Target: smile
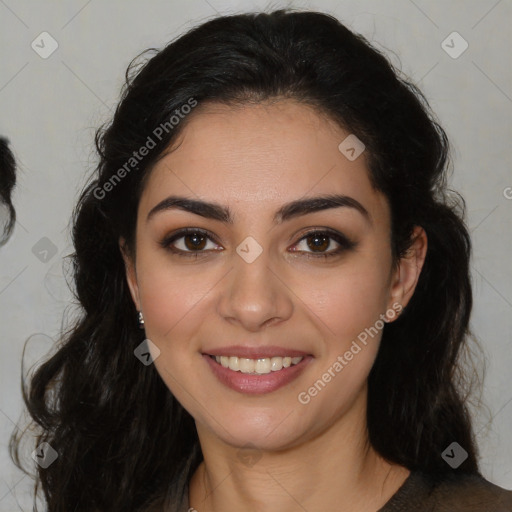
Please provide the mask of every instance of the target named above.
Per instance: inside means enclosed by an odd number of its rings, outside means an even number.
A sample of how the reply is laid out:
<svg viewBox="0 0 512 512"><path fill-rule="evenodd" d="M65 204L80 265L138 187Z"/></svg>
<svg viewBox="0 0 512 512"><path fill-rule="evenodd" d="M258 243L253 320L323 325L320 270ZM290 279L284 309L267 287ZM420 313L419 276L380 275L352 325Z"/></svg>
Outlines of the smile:
<svg viewBox="0 0 512 512"><path fill-rule="evenodd" d="M283 369L299 363L302 361L303 357L289 357L291 356L281 357L277 356L270 358L263 358L253 359L234 356L209 356L215 359L217 363L221 364L224 368L228 368L233 371L239 371L245 374L267 374L271 372L279 371Z"/></svg>
<svg viewBox="0 0 512 512"><path fill-rule="evenodd" d="M203 354L203 358L218 381L225 386L238 392L251 395L270 393L290 383L297 378L314 358L310 355L298 356L277 356L253 359L234 356Z"/></svg>

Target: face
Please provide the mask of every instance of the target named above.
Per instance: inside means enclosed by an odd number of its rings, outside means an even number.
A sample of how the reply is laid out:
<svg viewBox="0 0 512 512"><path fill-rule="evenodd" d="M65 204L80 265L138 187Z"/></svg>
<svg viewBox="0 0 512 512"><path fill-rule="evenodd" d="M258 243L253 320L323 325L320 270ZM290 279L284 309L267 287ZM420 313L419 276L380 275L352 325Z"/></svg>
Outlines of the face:
<svg viewBox="0 0 512 512"><path fill-rule="evenodd" d="M242 446L249 442L264 449L280 449L301 443L343 420L366 393L367 378L377 353L384 320L392 321L411 296L421 267L421 250L394 267L391 256L389 207L386 198L371 187L364 153L351 161L337 147L350 134L309 107L289 101L234 109L223 105L210 105L194 112L173 151L160 160L150 175L139 202L135 262L125 256L129 286L137 309L143 312L147 337L161 352L153 362L168 388L195 419L198 428L231 445ZM338 196L336 201L311 202L315 197ZM174 202L171 197L198 202Z"/></svg>

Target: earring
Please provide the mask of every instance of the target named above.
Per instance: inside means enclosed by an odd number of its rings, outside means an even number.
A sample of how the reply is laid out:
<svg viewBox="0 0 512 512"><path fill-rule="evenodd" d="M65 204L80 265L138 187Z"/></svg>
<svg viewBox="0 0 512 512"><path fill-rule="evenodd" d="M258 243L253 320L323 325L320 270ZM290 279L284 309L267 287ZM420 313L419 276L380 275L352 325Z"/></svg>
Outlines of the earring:
<svg viewBox="0 0 512 512"><path fill-rule="evenodd" d="M145 325L144 324L144 320L143 315L141 311L139 311L138 314L138 318L139 328L144 329Z"/></svg>

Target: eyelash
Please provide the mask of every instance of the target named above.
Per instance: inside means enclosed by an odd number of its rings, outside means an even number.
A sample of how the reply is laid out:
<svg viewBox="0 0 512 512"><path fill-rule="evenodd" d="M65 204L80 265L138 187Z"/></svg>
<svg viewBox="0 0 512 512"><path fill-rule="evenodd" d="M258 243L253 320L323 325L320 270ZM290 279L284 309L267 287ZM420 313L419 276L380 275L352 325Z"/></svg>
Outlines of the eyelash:
<svg viewBox="0 0 512 512"><path fill-rule="evenodd" d="M295 252L302 252L308 256L305 257L320 258L327 258L337 256L343 252L355 248L356 243L350 240L342 234L327 228L323 228L310 231L304 234L294 245L296 245L302 241L314 235L324 235L338 243L340 247L325 253L315 253L300 251L292 251ZM186 228L178 232L164 238L160 243L163 248L180 257L199 258L201 253L208 252L204 250L198 251L185 251L172 247L172 243L187 235L194 234L199 234L204 236L218 245L219 245L214 236L209 232L205 230L197 228Z"/></svg>

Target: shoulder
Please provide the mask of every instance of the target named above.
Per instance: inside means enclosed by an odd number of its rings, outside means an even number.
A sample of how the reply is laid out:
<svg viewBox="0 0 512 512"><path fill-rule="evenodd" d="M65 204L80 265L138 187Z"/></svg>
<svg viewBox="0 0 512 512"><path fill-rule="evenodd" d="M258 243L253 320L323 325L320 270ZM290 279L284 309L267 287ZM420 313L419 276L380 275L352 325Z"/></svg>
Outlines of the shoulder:
<svg viewBox="0 0 512 512"><path fill-rule="evenodd" d="M426 473L419 471L413 471L401 487L380 512L512 512L512 491L504 489L488 481L479 474L460 473L436 474Z"/></svg>
<svg viewBox="0 0 512 512"><path fill-rule="evenodd" d="M455 473L444 477L436 486L433 492L434 493L439 511L448 512L464 511L469 512L512 512L512 491L504 489L488 481L480 475L476 474L459 474Z"/></svg>

